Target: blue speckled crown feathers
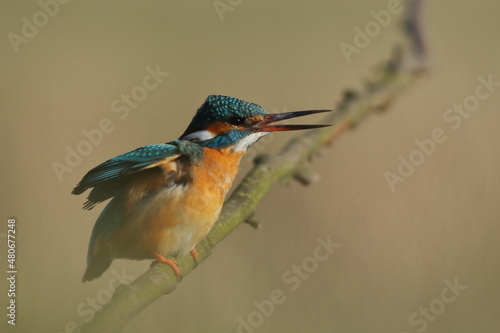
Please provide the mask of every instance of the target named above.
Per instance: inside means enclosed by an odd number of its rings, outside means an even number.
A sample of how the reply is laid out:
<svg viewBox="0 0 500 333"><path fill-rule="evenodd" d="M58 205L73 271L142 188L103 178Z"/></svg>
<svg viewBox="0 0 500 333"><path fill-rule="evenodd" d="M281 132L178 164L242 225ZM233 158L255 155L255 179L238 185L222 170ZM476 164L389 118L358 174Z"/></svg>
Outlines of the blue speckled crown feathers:
<svg viewBox="0 0 500 333"><path fill-rule="evenodd" d="M192 133L206 129L209 124L214 121L227 121L231 116L242 117L248 117L266 114L265 110L261 107L259 105L231 97L218 95L210 95L197 111L191 122L185 132L180 136L183 137Z"/></svg>

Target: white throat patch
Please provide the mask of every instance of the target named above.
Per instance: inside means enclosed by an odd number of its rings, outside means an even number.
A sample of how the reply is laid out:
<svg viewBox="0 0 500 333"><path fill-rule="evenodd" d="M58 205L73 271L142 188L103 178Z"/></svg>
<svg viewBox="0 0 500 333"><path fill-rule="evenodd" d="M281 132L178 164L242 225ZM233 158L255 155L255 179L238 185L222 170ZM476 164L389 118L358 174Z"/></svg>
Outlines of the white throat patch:
<svg viewBox="0 0 500 333"><path fill-rule="evenodd" d="M207 130L200 130L202 131L198 131L185 136L183 139L190 140L194 140L203 141L208 140L214 138L214 134L211 132Z"/></svg>
<svg viewBox="0 0 500 333"><path fill-rule="evenodd" d="M253 144L262 137L270 133L268 132L256 132L258 133L253 133L245 137L239 141L233 146L233 150L234 152L238 152L245 151L249 146Z"/></svg>

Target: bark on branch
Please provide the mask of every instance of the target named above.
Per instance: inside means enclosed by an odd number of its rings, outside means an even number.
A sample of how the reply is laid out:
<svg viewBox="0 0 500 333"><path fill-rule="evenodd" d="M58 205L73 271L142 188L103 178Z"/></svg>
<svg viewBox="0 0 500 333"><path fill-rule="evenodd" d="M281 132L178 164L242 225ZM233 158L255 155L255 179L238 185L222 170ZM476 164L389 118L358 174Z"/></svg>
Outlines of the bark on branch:
<svg viewBox="0 0 500 333"><path fill-rule="evenodd" d="M258 204L276 183L288 179L295 178L306 184L315 178L309 163L314 154L340 137L345 131L361 124L370 114L383 112L390 106L391 102L415 81L425 69L425 49L419 19L422 0L414 0L409 4L404 24L404 30L407 34L408 46L397 48L393 55L373 77L361 92L347 91L335 111L325 118L324 123L333 122L334 126L307 132L290 140L277 155L262 155L257 158L254 167L245 177L225 203L218 222L204 240L197 247L200 264L210 255L213 248L243 222L253 220L252 216ZM81 332L120 332L126 323L160 297L173 291L179 282L169 266L158 264L151 268L131 284L118 287L109 302L96 313L94 318L81 327ZM191 255L178 259L179 268L185 277L195 268Z"/></svg>

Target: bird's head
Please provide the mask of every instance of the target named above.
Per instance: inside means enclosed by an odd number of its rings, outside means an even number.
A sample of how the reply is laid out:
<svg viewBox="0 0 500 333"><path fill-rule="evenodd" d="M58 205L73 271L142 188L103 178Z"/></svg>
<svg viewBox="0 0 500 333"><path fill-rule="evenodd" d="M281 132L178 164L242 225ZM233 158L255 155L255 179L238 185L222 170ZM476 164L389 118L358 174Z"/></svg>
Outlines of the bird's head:
<svg viewBox="0 0 500 333"><path fill-rule="evenodd" d="M330 125L276 125L274 122L316 113L332 111L330 110L314 110L269 114L261 107L255 104L230 97L217 95L210 95L199 109L186 130L179 139L182 140L188 140L196 142L205 147L218 148L231 147L236 152L243 151L263 136L276 131L284 131L319 128Z"/></svg>

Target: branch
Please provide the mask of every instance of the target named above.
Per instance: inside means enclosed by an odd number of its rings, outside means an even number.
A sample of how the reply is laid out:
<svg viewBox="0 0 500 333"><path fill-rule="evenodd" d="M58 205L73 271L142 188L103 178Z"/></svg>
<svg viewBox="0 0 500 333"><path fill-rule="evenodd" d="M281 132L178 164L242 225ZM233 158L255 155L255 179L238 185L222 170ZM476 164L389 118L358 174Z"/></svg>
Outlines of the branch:
<svg viewBox="0 0 500 333"><path fill-rule="evenodd" d="M304 183L314 180L315 176L309 165L311 158L323 147L332 143L348 130L360 125L370 114L383 112L401 92L415 82L421 72L425 71L425 50L420 28L418 10L422 1L413 0L409 8L405 24L409 39L409 49L397 49L392 57L376 74L361 92L347 91L335 111L323 120L327 122L334 122L333 128L324 128L307 132L290 140L277 155L262 155L256 158L254 166L225 203L217 223L203 241L196 247L199 254L199 263L203 262L210 254L212 249L244 221L256 225L252 217L258 203L262 200L275 184L284 180L295 178ZM159 264L152 267L130 285L118 287L110 301L98 311L93 319L82 326L81 332L120 332L128 321L162 296L173 291L179 282L170 267ZM192 256L184 256L177 261L184 277L195 268ZM416 66L409 68L407 64L412 57L419 60Z"/></svg>

